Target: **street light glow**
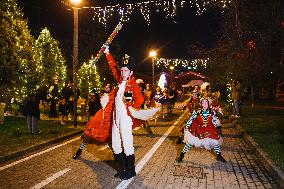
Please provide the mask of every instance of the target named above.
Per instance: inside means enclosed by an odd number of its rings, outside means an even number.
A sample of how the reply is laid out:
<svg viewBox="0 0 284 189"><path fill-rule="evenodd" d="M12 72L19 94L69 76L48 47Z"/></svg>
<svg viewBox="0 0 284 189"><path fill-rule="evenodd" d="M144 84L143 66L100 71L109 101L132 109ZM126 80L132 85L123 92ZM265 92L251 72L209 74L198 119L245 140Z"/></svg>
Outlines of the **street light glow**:
<svg viewBox="0 0 284 189"><path fill-rule="evenodd" d="M174 68L174 66L170 66L170 69L173 70Z"/></svg>
<svg viewBox="0 0 284 189"><path fill-rule="evenodd" d="M151 58L156 57L157 53L155 50L151 50L149 54L149 57L153 57Z"/></svg>
<svg viewBox="0 0 284 189"><path fill-rule="evenodd" d="M75 5L79 5L81 2L81 0L70 0L71 3Z"/></svg>

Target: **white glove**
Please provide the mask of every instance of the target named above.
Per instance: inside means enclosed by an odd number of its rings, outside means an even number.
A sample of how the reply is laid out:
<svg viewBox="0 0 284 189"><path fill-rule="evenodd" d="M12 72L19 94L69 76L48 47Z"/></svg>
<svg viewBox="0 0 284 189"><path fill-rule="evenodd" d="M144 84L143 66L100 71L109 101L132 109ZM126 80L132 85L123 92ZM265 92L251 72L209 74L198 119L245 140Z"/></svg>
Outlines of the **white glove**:
<svg viewBox="0 0 284 189"><path fill-rule="evenodd" d="M109 53L109 46L105 44L103 45L104 51L104 53L107 54Z"/></svg>

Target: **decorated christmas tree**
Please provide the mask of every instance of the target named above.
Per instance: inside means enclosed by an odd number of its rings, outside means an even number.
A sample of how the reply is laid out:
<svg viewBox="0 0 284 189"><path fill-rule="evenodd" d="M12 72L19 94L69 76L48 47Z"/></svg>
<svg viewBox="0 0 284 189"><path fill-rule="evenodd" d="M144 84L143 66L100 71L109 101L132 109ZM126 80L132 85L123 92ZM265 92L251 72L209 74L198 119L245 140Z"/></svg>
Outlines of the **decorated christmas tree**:
<svg viewBox="0 0 284 189"><path fill-rule="evenodd" d="M100 76L97 69L96 65L94 64L95 58L92 56L90 60L86 63L83 63L78 72L78 86L81 92L81 96L85 98L88 96L88 93L95 89L100 90L102 86L100 79Z"/></svg>
<svg viewBox="0 0 284 189"><path fill-rule="evenodd" d="M58 41L53 38L47 28L44 28L41 32L38 38L35 42L35 47L38 53L39 57L40 66L37 67L37 71L40 73L41 79L41 86L50 84L53 80L53 78L57 76L59 79L59 87L61 88L63 85L66 79L66 62L59 47L59 45Z"/></svg>
<svg viewBox="0 0 284 189"><path fill-rule="evenodd" d="M21 10L17 5L15 0L2 0L0 4L0 33L1 37L0 44L1 48L0 55L0 95L1 100L7 100L13 98L21 99L25 97L28 91L32 91L38 85L37 72L36 70L38 61L33 45L34 39L29 30L27 25L27 21L23 18L23 14Z"/></svg>

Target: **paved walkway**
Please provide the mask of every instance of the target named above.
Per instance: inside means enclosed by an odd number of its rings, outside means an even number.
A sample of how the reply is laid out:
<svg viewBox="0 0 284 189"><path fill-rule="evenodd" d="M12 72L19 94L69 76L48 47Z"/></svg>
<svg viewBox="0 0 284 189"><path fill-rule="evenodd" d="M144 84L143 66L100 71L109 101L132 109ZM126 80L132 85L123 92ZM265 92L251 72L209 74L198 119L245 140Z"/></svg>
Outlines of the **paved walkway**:
<svg viewBox="0 0 284 189"><path fill-rule="evenodd" d="M175 159L178 153L181 151L182 147L176 145L174 140L167 139L156 153L153 159L149 162L147 169L146 167L133 182L130 188L209 188L227 188L231 189L260 188L276 188L275 183L269 174L259 162L258 158L253 154L250 148L240 137L234 128L226 127L226 124L224 129L225 138L223 148L223 155L228 162L224 163L217 162L214 155L208 151L203 149L194 149L189 151L186 155L182 163L175 163Z"/></svg>
<svg viewBox="0 0 284 189"><path fill-rule="evenodd" d="M25 161L0 170L0 188L71 188L131 188L135 189L154 188L162 189L167 188L194 188L207 189L213 188L222 189L265 188L277 188L275 182L269 173L265 169L248 145L243 140L232 125L225 124L223 130L225 136L222 150L222 154L228 162L222 163L216 161L214 154L204 149L193 149L188 152L182 163L176 163L175 160L184 146L176 144L179 126L187 117L187 113L182 116L182 111L175 111L172 118L167 117L151 123L154 136L149 136L142 128L134 131L134 140L137 176L127 181L123 181L113 177L116 168L111 151L107 146L89 145L78 160L73 160L71 157L78 147L80 140L71 141L59 147L33 157Z"/></svg>

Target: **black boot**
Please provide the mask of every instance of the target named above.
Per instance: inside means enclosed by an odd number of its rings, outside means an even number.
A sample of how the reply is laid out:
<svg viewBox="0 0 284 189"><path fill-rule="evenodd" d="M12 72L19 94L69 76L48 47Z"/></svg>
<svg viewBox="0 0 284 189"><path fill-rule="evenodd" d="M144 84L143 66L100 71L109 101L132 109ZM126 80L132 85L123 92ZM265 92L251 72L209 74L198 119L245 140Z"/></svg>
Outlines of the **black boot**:
<svg viewBox="0 0 284 189"><path fill-rule="evenodd" d="M117 162L118 162L118 155L113 152L114 161Z"/></svg>
<svg viewBox="0 0 284 189"><path fill-rule="evenodd" d="M222 132L221 126L217 126L217 129L221 137L225 137L224 136Z"/></svg>
<svg viewBox="0 0 284 189"><path fill-rule="evenodd" d="M76 153L73 157L73 159L77 159L81 154L82 153L82 149L79 148Z"/></svg>
<svg viewBox="0 0 284 189"><path fill-rule="evenodd" d="M181 152L177 160L177 162L181 162L183 160L185 153Z"/></svg>
<svg viewBox="0 0 284 189"><path fill-rule="evenodd" d="M153 133L150 127L148 122L146 121L143 125L143 127L146 131L148 134L153 135Z"/></svg>
<svg viewBox="0 0 284 189"><path fill-rule="evenodd" d="M119 177L126 172L126 155L122 152L123 153L115 154L115 158L119 165L119 169L118 169L116 174L113 176L117 178Z"/></svg>
<svg viewBox="0 0 284 189"><path fill-rule="evenodd" d="M222 156L221 153L219 154L217 154L217 161L224 162L224 163L227 162Z"/></svg>
<svg viewBox="0 0 284 189"><path fill-rule="evenodd" d="M125 172L119 177L123 180L127 180L135 176L136 176L135 167L135 156L133 155L128 155L130 156L126 156L126 172Z"/></svg>
<svg viewBox="0 0 284 189"><path fill-rule="evenodd" d="M178 140L177 140L176 144L181 144L182 142L182 138L183 140L182 136L179 136Z"/></svg>

